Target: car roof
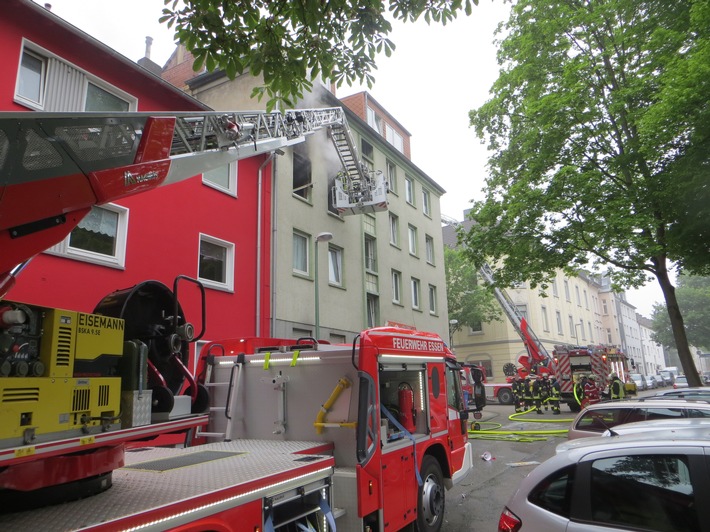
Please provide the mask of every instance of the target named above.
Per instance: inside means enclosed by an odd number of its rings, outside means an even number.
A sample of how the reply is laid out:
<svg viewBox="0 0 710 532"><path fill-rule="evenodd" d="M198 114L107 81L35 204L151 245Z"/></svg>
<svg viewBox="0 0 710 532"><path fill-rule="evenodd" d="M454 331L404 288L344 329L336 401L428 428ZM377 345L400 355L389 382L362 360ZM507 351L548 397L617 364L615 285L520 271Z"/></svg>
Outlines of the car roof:
<svg viewBox="0 0 710 532"><path fill-rule="evenodd" d="M617 436L639 432L665 430L684 430L698 428L710 428L710 418L682 418L678 419L658 419L642 421L618 425L609 430L605 431L601 436Z"/></svg>
<svg viewBox="0 0 710 532"><path fill-rule="evenodd" d="M617 401L609 401L597 403L588 406L579 413L578 417L586 412L591 411L604 409L639 408L660 407L677 408L683 406L697 406L710 408L710 402L701 399L697 400L690 398L679 399L661 398L656 399L651 397L646 399Z"/></svg>
<svg viewBox="0 0 710 532"><path fill-rule="evenodd" d="M682 446L689 446L710 447L710 424L706 424L696 427L691 427L681 430L671 428L638 432L633 432L616 436L604 436L583 438L572 440L559 444L556 448L557 454L570 453L569 459L572 463L579 461L586 455L593 452L618 450L623 449L632 449L636 450L644 448Z"/></svg>
<svg viewBox="0 0 710 532"><path fill-rule="evenodd" d="M686 388L670 389L662 391L655 393L652 397L681 394L702 393L706 393L710 394L710 387L688 387Z"/></svg>

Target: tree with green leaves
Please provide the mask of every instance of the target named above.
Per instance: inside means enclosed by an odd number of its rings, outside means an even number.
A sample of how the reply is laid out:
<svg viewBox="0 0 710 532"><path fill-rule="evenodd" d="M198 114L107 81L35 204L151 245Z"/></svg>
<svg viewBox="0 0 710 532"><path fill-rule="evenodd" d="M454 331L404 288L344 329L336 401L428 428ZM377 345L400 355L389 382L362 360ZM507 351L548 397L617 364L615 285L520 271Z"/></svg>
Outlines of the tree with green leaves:
<svg viewBox="0 0 710 532"><path fill-rule="evenodd" d="M462 249L445 247L444 252L447 293L447 301L450 321L456 321L451 328L452 333L466 327L473 327L479 323L501 320L501 311L500 306L490 290L478 284L478 276L476 267L467 258Z"/></svg>
<svg viewBox="0 0 710 532"><path fill-rule="evenodd" d="M677 282L676 293L679 305L682 310L689 343L705 352L710 351L710 277L702 276L690 276L681 274ZM667 311L663 305L655 304L652 317L653 340L662 345L670 346L674 344L673 332L671 328Z"/></svg>
<svg viewBox="0 0 710 532"><path fill-rule="evenodd" d="M691 274L710 274L710 240L706 202L710 188L710 25L709 0L517 0L508 22L499 29L501 37L498 59L501 69L490 100L470 113L470 121L491 152L485 200L473 203L470 218L475 221L464 240L471 261L504 265L495 274L503 286L525 280L544 287L557 268L572 274L581 267L609 275L616 289L640 286L654 278L661 287L680 360L690 385L701 385L691 356L683 320L669 272L674 266Z"/></svg>
<svg viewBox="0 0 710 532"><path fill-rule="evenodd" d="M463 10L468 16L479 0L392 0L377 2L369 0L258 0L254 1L236 0L166 0L160 21L175 29L175 36L195 57L195 70L205 67L210 71L222 68L231 79L245 72L263 76L264 85L254 89L253 96L261 97L266 94L269 98L267 108L271 109L279 100L291 105L313 87L311 82L319 76L338 85L357 81L372 86L376 54L383 52L389 57L396 45L388 38L392 29L391 20L414 21L423 17L428 24L433 21L445 24L453 19Z"/></svg>

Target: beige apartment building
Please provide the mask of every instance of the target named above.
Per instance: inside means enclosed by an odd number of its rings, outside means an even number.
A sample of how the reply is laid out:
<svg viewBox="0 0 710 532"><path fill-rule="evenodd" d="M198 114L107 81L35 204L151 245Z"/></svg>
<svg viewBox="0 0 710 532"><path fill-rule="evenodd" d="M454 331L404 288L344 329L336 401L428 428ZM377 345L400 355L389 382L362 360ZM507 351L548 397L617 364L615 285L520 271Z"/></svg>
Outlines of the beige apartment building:
<svg viewBox="0 0 710 532"><path fill-rule="evenodd" d="M607 279L581 272L575 277L567 277L560 270L554 278L544 294L539 288L531 289L526 282L505 290L518 312L523 316L546 350L551 355L556 344L588 345L599 344L618 347L628 353L630 348L635 352L636 346L635 336L628 333L631 326L624 317L634 307L627 302L623 293L613 292ZM492 381L505 379L502 369L506 363L517 363L518 357L528 355L523 343L508 317L501 311L501 320L465 327L452 335L451 342L459 359L483 365ZM455 228L449 225L443 228L445 245L456 245ZM624 336L624 323L628 332Z"/></svg>
<svg viewBox="0 0 710 532"><path fill-rule="evenodd" d="M440 225L440 197L445 191L411 161L409 155L410 133L367 93L359 93L340 100L324 85L317 85L297 108L343 107L360 157L371 170L381 172L387 177L389 206L386 211L354 215L340 215L332 205L332 190L335 175L341 168L336 151L325 130L306 137L306 141L275 154L271 165L272 173L259 178L273 180L271 234L271 329L260 334L281 337L316 336L334 342L349 342L364 328L397 323L447 336L448 319L442 237ZM189 94L216 110L251 110L263 108L264 104L249 98L256 79L246 74L230 81L222 72L200 74L184 82Z"/></svg>

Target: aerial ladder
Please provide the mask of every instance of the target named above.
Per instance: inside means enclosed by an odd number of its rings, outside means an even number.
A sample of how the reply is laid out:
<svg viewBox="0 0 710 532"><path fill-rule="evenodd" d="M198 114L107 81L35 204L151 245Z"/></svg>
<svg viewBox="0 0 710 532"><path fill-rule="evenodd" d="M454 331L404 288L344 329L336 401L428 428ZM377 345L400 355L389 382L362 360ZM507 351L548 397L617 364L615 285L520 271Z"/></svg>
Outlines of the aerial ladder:
<svg viewBox="0 0 710 532"><path fill-rule="evenodd" d="M520 369L510 362L503 367L504 374L508 377L519 375L523 378L532 373L547 374L554 372L554 361L542 343L531 329L526 318L519 310L506 291L496 286L492 269L489 264L484 264L479 271L485 281L492 286L494 294L512 325L521 338L528 354L519 357L518 362Z"/></svg>
<svg viewBox="0 0 710 532"><path fill-rule="evenodd" d="M166 113L162 112L103 114L95 113L0 113L0 281L0 299L10 289L16 276L33 256L65 238L94 206L183 180L241 159L275 151L304 141L306 136L324 129L330 129L332 140L344 168L336 179L335 206L342 214L357 214L387 209L386 184L381 173L371 172L359 161L343 108L334 107L270 112L255 111Z"/></svg>

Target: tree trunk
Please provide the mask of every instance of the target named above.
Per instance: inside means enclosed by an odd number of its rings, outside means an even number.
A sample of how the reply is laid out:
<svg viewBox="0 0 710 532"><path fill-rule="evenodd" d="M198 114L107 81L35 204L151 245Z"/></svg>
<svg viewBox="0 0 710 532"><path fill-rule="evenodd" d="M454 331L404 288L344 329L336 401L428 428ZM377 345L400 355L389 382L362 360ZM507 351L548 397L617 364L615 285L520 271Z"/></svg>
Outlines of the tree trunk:
<svg viewBox="0 0 710 532"><path fill-rule="evenodd" d="M657 271L656 276L663 293L679 358L683 371L687 378L688 386L697 387L703 385L700 378L691 353L681 312L676 298L675 289L670 280L666 269L661 269Z"/></svg>

